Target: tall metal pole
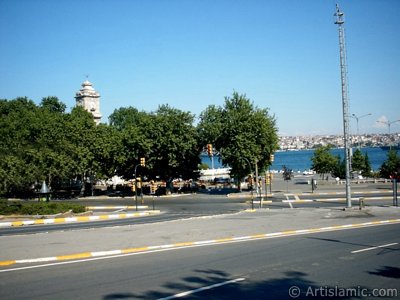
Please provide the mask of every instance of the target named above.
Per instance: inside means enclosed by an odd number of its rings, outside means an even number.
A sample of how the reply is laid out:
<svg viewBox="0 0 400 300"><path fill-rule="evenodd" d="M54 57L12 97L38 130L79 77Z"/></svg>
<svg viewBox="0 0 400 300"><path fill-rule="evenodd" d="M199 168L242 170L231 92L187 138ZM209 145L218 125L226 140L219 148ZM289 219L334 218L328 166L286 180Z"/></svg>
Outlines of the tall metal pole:
<svg viewBox="0 0 400 300"><path fill-rule="evenodd" d="M341 84L342 94L343 122L344 136L345 161L346 171L346 205L348 209L352 206L351 199L351 192L350 169L351 157L350 153L349 142L349 111L348 94L347 71L346 51L345 47L344 24L344 13L338 9L340 8L336 3L336 10L335 14L336 18L335 24L339 25L338 26L339 37L340 55Z"/></svg>
<svg viewBox="0 0 400 300"><path fill-rule="evenodd" d="M400 122L400 120L396 120L391 122L389 121L381 121L379 120L375 122L377 122L382 123L388 126L388 133L390 136L391 130L390 131L391 124L398 122Z"/></svg>
<svg viewBox="0 0 400 300"><path fill-rule="evenodd" d="M361 116L357 116L357 115L353 113L350 117L352 117L356 119L357 127L357 136L358 148L362 148L361 147L359 140L359 119L360 119L364 117L372 115L371 113L366 114Z"/></svg>
<svg viewBox="0 0 400 300"><path fill-rule="evenodd" d="M138 187L137 182L137 168L139 165L139 164L135 166L135 201L136 211L138 211L138 204L137 191Z"/></svg>

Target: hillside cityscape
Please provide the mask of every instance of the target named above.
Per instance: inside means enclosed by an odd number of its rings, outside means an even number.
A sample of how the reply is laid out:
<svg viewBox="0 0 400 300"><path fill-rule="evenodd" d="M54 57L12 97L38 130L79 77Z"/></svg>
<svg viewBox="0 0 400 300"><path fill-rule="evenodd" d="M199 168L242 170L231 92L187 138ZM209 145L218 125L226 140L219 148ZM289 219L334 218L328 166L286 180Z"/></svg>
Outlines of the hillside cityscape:
<svg viewBox="0 0 400 300"><path fill-rule="evenodd" d="M312 149L321 146L331 145L335 148L339 148L344 147L343 139L343 135L319 135L317 136L281 136L279 143L280 150L286 151L287 150L299 150ZM352 147L381 147L400 146L400 133L393 133L391 134L372 134L352 135L350 138L350 142Z"/></svg>

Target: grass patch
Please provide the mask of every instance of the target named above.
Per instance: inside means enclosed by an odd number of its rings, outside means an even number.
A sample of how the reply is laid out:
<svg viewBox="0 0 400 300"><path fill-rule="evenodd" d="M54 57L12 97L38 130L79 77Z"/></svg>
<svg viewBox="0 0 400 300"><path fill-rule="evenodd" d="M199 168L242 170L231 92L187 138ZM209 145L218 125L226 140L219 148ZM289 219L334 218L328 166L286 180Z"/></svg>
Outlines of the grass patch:
<svg viewBox="0 0 400 300"><path fill-rule="evenodd" d="M0 200L0 215L50 215L67 212L71 210L74 213L81 213L86 211L85 206L79 204L66 202L31 202L27 203L19 202L14 201Z"/></svg>

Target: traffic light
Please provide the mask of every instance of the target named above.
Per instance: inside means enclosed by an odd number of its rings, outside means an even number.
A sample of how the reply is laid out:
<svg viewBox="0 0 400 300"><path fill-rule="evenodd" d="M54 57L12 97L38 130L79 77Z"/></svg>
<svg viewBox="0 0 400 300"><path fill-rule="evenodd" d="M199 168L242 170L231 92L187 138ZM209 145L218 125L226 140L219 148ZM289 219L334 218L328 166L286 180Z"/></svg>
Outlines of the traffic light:
<svg viewBox="0 0 400 300"><path fill-rule="evenodd" d="M154 183L150 185L150 194L152 194L152 195L156 194L157 187Z"/></svg>
<svg viewBox="0 0 400 300"><path fill-rule="evenodd" d="M268 173L265 177L265 182L267 185L270 184L270 177Z"/></svg>
<svg viewBox="0 0 400 300"><path fill-rule="evenodd" d="M270 156L270 162L274 162L274 156L272 153Z"/></svg>
<svg viewBox="0 0 400 300"><path fill-rule="evenodd" d="M253 185L253 180L252 175L248 175L248 183L249 185Z"/></svg>
<svg viewBox="0 0 400 300"><path fill-rule="evenodd" d="M209 156L212 156L213 153L212 144L207 144L207 152Z"/></svg>
<svg viewBox="0 0 400 300"><path fill-rule="evenodd" d="M143 167L145 167L145 158L143 157L141 158L140 159L140 165Z"/></svg>

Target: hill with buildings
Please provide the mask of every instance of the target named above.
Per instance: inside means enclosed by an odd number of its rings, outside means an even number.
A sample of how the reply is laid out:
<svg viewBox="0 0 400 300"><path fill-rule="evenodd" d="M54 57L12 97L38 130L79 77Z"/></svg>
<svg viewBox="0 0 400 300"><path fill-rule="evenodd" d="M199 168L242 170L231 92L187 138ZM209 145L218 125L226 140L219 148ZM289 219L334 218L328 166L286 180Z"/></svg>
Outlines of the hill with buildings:
<svg viewBox="0 0 400 300"><path fill-rule="evenodd" d="M321 146L331 145L335 148L339 148L344 147L343 139L343 135L319 135L317 136L281 136L279 144L281 150L297 150L312 149ZM352 147L379 147L400 146L400 133L394 133L390 134L374 134L352 135L350 139Z"/></svg>

